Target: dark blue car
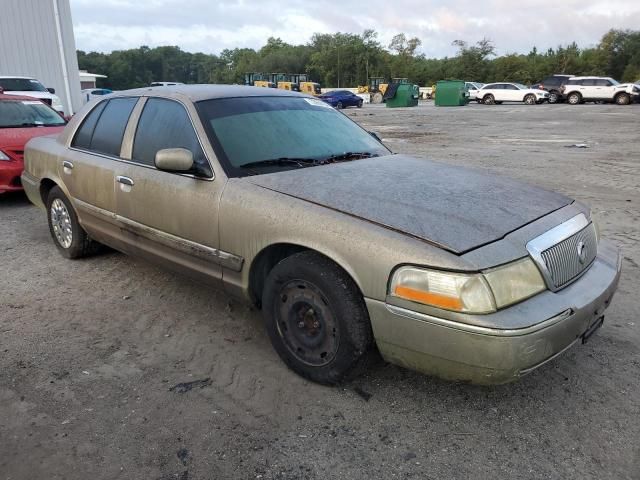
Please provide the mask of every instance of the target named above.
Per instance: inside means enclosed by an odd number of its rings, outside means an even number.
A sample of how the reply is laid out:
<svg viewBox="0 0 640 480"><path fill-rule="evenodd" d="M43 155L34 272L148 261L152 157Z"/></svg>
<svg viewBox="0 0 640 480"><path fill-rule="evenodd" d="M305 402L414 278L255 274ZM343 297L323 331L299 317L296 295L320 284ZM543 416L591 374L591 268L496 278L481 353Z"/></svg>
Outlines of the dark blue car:
<svg viewBox="0 0 640 480"><path fill-rule="evenodd" d="M340 109L353 106L361 108L363 104L363 99L348 90L335 90L323 94L318 97L335 108Z"/></svg>

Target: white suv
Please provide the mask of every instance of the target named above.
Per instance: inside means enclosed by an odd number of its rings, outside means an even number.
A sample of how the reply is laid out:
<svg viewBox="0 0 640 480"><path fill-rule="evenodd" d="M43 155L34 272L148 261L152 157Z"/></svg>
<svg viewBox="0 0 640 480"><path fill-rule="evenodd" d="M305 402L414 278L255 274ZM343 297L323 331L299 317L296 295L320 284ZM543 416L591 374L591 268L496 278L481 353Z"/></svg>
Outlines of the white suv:
<svg viewBox="0 0 640 480"><path fill-rule="evenodd" d="M532 105L549 100L549 94L546 90L532 89L524 85L517 83L492 83L484 86L475 94L478 102L487 105L499 104L503 102L522 102L528 105Z"/></svg>
<svg viewBox="0 0 640 480"><path fill-rule="evenodd" d="M65 115L64 107L59 97L55 93L54 88L46 88L37 80L31 77L15 76L0 76L0 87L5 94L12 95L28 96L40 99L51 106L55 110Z"/></svg>
<svg viewBox="0 0 640 480"><path fill-rule="evenodd" d="M583 76L581 77L573 77L567 80L561 88L562 93L569 104L575 105L589 101L599 101L612 102L622 105L627 105L640 98L640 87L632 83L621 84L612 78L608 77Z"/></svg>

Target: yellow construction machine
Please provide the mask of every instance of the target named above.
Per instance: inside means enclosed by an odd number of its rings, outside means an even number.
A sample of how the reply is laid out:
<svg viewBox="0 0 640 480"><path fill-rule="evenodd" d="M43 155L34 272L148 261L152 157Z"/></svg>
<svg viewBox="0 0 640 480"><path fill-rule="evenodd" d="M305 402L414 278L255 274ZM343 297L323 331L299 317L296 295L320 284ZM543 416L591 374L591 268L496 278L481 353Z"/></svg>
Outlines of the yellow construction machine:
<svg viewBox="0 0 640 480"><path fill-rule="evenodd" d="M359 86L357 88L357 93L370 93L370 103L383 103L385 94L390 83L409 83L407 78L393 78L391 82L386 82L384 77L369 77L369 85Z"/></svg>

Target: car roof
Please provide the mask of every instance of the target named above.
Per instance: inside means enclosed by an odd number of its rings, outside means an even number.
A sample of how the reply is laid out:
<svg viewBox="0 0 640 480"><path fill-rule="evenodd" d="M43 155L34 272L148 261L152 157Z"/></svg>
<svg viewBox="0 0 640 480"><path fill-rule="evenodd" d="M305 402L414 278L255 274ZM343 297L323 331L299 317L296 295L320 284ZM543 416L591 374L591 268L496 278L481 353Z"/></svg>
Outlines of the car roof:
<svg viewBox="0 0 640 480"><path fill-rule="evenodd" d="M613 77L597 76L573 76L569 78L572 79L610 79Z"/></svg>
<svg viewBox="0 0 640 480"><path fill-rule="evenodd" d="M42 101L38 98L29 96L21 95L4 94L0 93L0 101Z"/></svg>
<svg viewBox="0 0 640 480"><path fill-rule="evenodd" d="M166 86L161 89L150 87L121 91L109 97L132 96L181 97L185 97L194 102L205 100L225 98L278 96L289 97L303 97L308 96L297 92L280 89L239 85L190 84L188 85L178 85Z"/></svg>
<svg viewBox="0 0 640 480"><path fill-rule="evenodd" d="M35 80L35 78L33 77L24 76L20 75L6 75L4 76L0 76L0 79L26 79Z"/></svg>

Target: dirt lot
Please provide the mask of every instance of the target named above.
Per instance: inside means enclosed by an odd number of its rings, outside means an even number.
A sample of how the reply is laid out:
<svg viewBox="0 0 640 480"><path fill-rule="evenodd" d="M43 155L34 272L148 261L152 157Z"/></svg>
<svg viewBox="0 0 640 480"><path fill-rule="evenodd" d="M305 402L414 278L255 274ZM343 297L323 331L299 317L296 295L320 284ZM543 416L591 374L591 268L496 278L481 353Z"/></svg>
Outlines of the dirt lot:
<svg viewBox="0 0 640 480"><path fill-rule="evenodd" d="M474 165L560 191L591 204L603 232L624 250L623 278L603 328L587 345L578 347L515 384L491 388L448 383L385 364L378 365L365 376L341 388L327 388L306 382L286 369L272 349L262 327L260 314L215 292L143 262L114 252L81 261L66 261L54 250L43 212L30 205L23 195L0 196L0 250L2 257L0 311L0 479L301 479L324 478L349 479L640 479L640 321L636 315L640 304L640 105L624 107L602 105L480 106L452 109L429 106L395 110L373 105L347 113L369 130L376 131L394 151L434 157L453 164ZM590 148L566 148L585 141ZM204 380L190 387L177 384Z"/></svg>

